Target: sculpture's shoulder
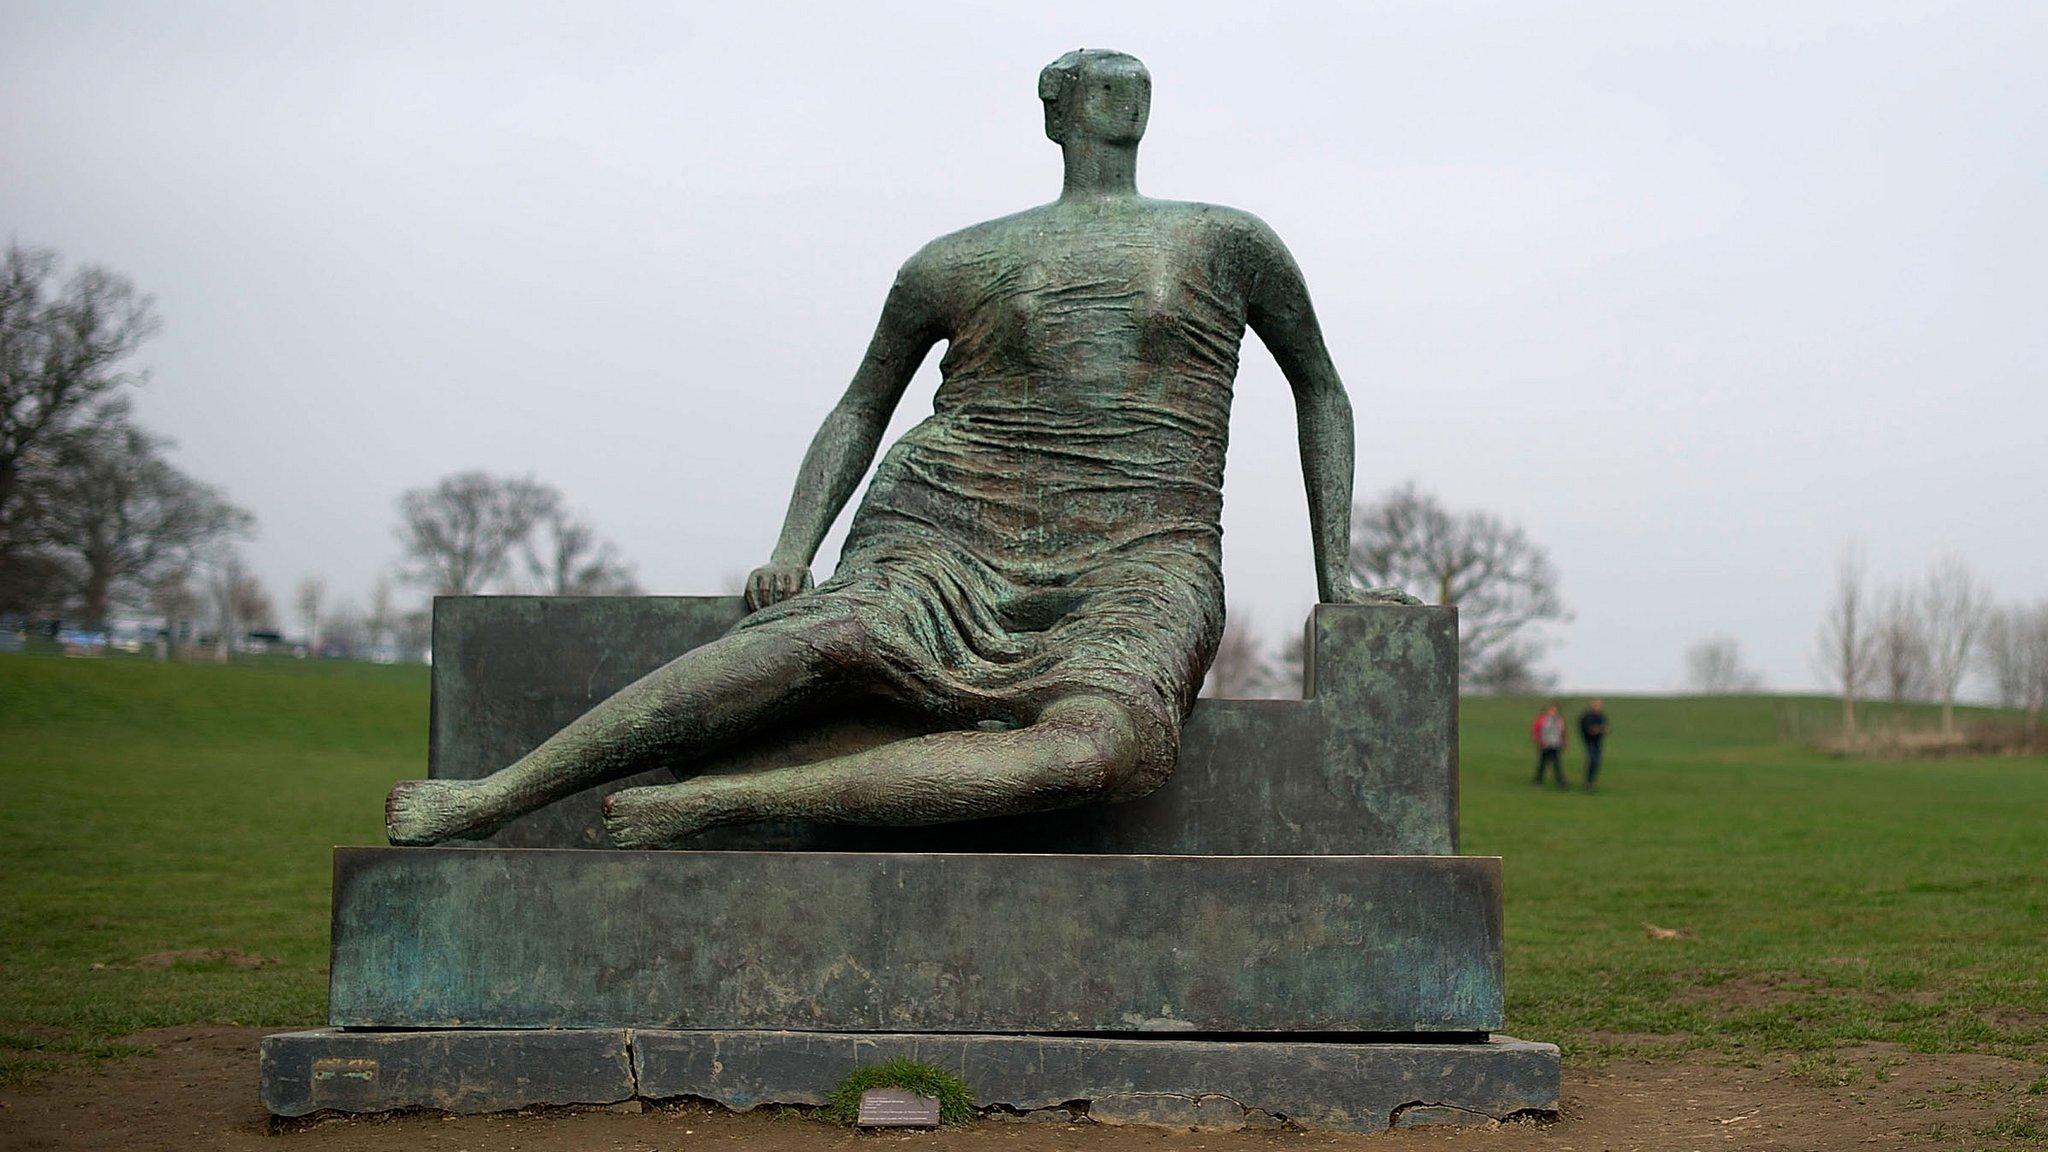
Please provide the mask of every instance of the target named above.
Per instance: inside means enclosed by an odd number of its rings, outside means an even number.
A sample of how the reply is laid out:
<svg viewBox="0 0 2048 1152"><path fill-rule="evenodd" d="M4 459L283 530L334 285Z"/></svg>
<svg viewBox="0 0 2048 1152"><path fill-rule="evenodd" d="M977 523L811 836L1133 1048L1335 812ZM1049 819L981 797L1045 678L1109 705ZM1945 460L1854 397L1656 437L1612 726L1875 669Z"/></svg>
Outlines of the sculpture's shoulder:
<svg viewBox="0 0 2048 1152"><path fill-rule="evenodd" d="M1229 206L1193 201L1148 201L1160 211L1202 234L1221 247L1252 257L1268 257L1284 253L1285 248L1272 228L1261 218L1249 211Z"/></svg>
<svg viewBox="0 0 2048 1152"><path fill-rule="evenodd" d="M910 257L898 272L897 284L933 296L944 296L947 287L963 268L986 265L991 257L1007 252L1027 252L1032 247L1030 237L1043 229L1043 208L1035 208L964 227L931 240Z"/></svg>
<svg viewBox="0 0 2048 1152"><path fill-rule="evenodd" d="M1026 242L1031 237L1042 233L1049 223L1049 206L1040 206L967 226L940 236L926 244L912 259L913 264L936 269L962 261L982 258L993 249L1000 249Z"/></svg>

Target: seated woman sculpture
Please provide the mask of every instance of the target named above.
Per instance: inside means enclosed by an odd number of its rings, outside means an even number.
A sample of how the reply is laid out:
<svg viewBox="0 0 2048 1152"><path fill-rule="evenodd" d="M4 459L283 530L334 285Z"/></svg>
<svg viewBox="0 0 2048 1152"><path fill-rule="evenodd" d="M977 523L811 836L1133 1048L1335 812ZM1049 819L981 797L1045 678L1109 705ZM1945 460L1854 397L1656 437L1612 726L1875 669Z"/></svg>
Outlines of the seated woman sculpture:
<svg viewBox="0 0 2048 1152"><path fill-rule="evenodd" d="M1320 597L1324 602L1413 601L1397 591L1356 589L1347 569L1353 445L1352 414L1293 258L1263 221L1227 207L1146 199L1135 191L1135 154L1149 115L1151 77L1133 56L1086 50L1065 55L1040 74L1047 135L1064 150L1065 183L1058 201L938 238L900 269L858 373L808 449L773 557L748 577L749 616L718 642L688 652L605 701L508 767L480 780L404 781L386 803L389 840L414 846L488 834L513 818L588 787L665 765L684 780L617 792L604 802L608 836L619 847L668 847L712 826L772 819L911 826L1141 797L1173 771L1180 730L1218 644L1223 622L1220 523L1228 415L1246 325L1271 349L1295 395ZM880 694L923 712L941 731L814 763L745 774L693 775L735 741L835 700ZM835 576L813 591L808 565L870 463L901 394L932 345L947 342L933 413L887 452L854 519Z"/></svg>

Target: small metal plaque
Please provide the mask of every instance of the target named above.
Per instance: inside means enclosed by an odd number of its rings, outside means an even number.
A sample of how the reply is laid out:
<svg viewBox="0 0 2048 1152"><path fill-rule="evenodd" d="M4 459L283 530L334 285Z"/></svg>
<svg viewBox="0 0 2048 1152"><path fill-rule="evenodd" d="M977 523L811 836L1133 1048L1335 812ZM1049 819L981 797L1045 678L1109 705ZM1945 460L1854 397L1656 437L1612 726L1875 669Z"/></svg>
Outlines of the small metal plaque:
<svg viewBox="0 0 2048 1152"><path fill-rule="evenodd" d="M862 1127L938 1127L940 1122L940 1102L936 1098L921 1096L901 1089L875 1088L862 1093L856 1124Z"/></svg>
<svg viewBox="0 0 2048 1152"><path fill-rule="evenodd" d="M356 1058L319 1058L314 1061L312 1067L312 1079L317 1082L330 1081L374 1083L378 1072L378 1061L374 1059Z"/></svg>
<svg viewBox="0 0 2048 1152"><path fill-rule="evenodd" d="M376 1090L380 1066L375 1058L316 1058L312 1064L308 1095L315 1107L346 1106L360 1103L372 1097Z"/></svg>

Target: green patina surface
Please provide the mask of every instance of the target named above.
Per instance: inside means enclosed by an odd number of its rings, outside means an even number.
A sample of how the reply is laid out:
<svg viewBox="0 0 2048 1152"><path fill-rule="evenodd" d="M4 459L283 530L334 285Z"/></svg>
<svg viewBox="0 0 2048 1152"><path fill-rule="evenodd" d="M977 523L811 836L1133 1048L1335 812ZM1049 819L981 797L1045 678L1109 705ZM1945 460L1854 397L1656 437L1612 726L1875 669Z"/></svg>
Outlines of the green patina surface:
<svg viewBox="0 0 2048 1152"><path fill-rule="evenodd" d="M1500 861L1475 857L1229 857L606 851L338 848L329 1023L345 1027L416 1028L654 1027L1026 1032L1488 1032L1502 1022Z"/></svg>
<svg viewBox="0 0 2048 1152"><path fill-rule="evenodd" d="M783 822L715 830L695 842L705 848L1258 854L1444 854L1456 851L1456 618L1447 607L1320 606L1310 620L1306 700L1198 700L1183 730L1176 771L1159 790L1139 800L1062 811L909 829L878 829ZM435 777L475 778L523 755L574 718L680 652L714 641L745 613L738 597L553 598L463 597L436 600L430 769ZM913 713L873 705L830 710L777 729L722 755L709 771L753 771L821 760L922 731ZM524 816L492 837L506 847L601 847L601 787ZM655 785L676 777L658 768L631 782Z"/></svg>
<svg viewBox="0 0 2048 1152"><path fill-rule="evenodd" d="M1181 730L1222 632L1221 502L1233 387L1243 335L1252 330L1273 354L1294 390L1320 598L1325 603L1413 602L1398 593L1359 590L1347 571L1353 459L1352 413L1294 259L1266 224L1238 209L1139 196L1135 157L1150 114L1151 76L1134 57L1088 50L1063 56L1040 75L1046 131L1065 156L1058 200L937 238L898 271L865 357L806 453L772 559L748 578L750 613L719 641L683 650L486 778L402 783L389 797L386 826L393 843L418 845L481 835L565 797L664 767L689 778L626 788L605 801L606 837L623 848L690 844L719 827L784 821L865 826L919 826L1140 798L1158 789L1179 761ZM738 743L835 709L888 705L913 717L909 736L779 771L696 775ZM893 412L917 367L940 342L947 345L933 413L888 449L852 521L837 572L813 590L809 565L874 458Z"/></svg>

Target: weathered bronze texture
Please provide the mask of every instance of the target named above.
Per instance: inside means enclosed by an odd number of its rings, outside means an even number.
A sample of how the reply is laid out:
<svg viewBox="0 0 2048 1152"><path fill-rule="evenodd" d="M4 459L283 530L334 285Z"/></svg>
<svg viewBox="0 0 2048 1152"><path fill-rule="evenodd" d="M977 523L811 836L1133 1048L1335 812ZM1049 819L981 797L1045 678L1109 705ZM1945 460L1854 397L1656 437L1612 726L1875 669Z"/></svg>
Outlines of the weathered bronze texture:
<svg viewBox="0 0 2048 1152"><path fill-rule="evenodd" d="M1305 654L1306 698L1285 700L1199 699L1183 727L1176 770L1161 788L1140 800L907 829L776 822L713 829L691 843L705 849L1202 854L1449 854L1457 851L1457 620L1452 607L1381 605L1319 605L1307 623ZM435 602L430 775L439 778L478 778L523 755L577 716L682 652L718 640L746 612L739 597L482 597L442 597ZM864 704L815 714L733 746L708 771L745 773L832 758L924 732L915 714ZM596 848L605 845L601 788L593 788L512 821L487 841L501 847ZM628 780L633 784L669 783L674 775L660 769Z"/></svg>
<svg viewBox="0 0 2048 1152"><path fill-rule="evenodd" d="M621 847L671 846L717 826L779 820L866 825L923 825L1143 797L1173 771L1180 732L1224 623L1220 516L1228 419L1240 345L1248 326L1271 350L1295 392L1320 599L1340 604L1406 597L1357 589L1346 568L1354 444L1350 409L1293 258L1263 221L1235 209L1139 196L1135 155L1150 113L1151 77L1133 56L1088 50L1061 57L1039 77L1047 134L1064 152L1065 184L1057 201L935 239L900 269L860 369L808 449L774 554L747 582L753 613L720 641L686 653L599 705L512 765L482 781L406 781L390 793L386 827L394 844L429 844L481 834L562 797L659 766L691 778L616 792L604 805L609 837ZM851 701L880 700L916 713L929 733L809 764L748 774L698 774L746 736ZM809 564L868 467L911 375L940 340L947 344L934 412L887 452L852 523L837 573L812 591Z"/></svg>
<svg viewBox="0 0 2048 1152"><path fill-rule="evenodd" d="M1500 860L1461 856L1155 856L683 851L622 852L380 847L335 849L329 1024L362 1028L580 1028L643 1027L962 1032L1307 1032L1481 1034L1501 1027L1503 1008Z"/></svg>

